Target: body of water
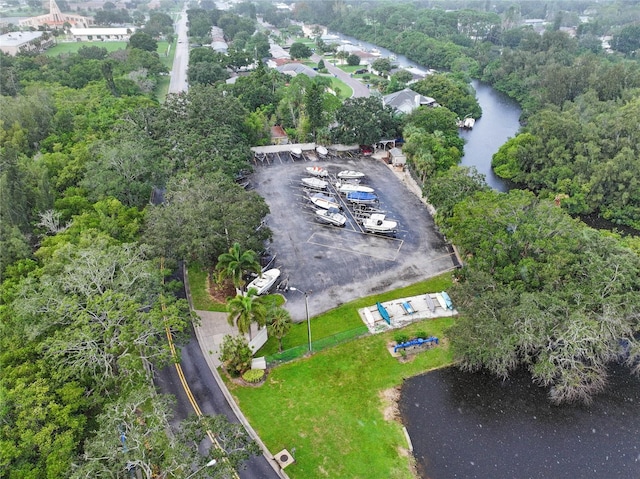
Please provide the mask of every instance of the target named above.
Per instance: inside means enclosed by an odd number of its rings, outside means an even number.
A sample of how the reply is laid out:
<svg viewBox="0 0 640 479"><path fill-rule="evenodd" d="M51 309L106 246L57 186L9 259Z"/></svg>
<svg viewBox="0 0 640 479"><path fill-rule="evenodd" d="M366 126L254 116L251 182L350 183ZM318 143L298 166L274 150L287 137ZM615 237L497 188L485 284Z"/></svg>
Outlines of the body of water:
<svg viewBox="0 0 640 479"><path fill-rule="evenodd" d="M414 447L414 451L421 477L432 479L466 478L491 479L533 478L574 479L640 478L640 380L630 376L627 368L614 368L607 391L596 397L592 405L552 406L546 396L546 390L535 386L526 372L520 372L505 382L483 373L468 374L451 367L406 380L402 388L400 410Z"/></svg>
<svg viewBox="0 0 640 479"><path fill-rule="evenodd" d="M553 406L547 398L547 390L533 384L529 375L522 371L503 381L484 373L469 374L452 367L408 379L403 384L399 406L403 421L410 435L419 472L422 478L437 479L461 478L496 479L532 478L575 479L640 478L640 379L631 376L628 370L622 367L614 368L606 391L596 397L591 405L573 405ZM474 167L485 176L488 184L496 190L507 191L512 185L496 176L491 169L491 158L507 140L517 134L521 111L516 102L484 83L472 81L483 113L472 130L460 132L466 143L462 165ZM347 36L340 36L368 50L377 48L383 57L393 55L390 51ZM396 56L396 64L428 69L402 56Z"/></svg>
<svg viewBox="0 0 640 479"><path fill-rule="evenodd" d="M476 121L473 130L461 130L461 137L465 140L464 155L460 164L467 166L474 166L481 173L485 175L487 183L494 189L504 192L510 188L509 183L495 175L491 167L492 157L509 138L515 137L519 128L519 119L521 110L516 102L487 84L474 80L472 84L476 91L476 96L483 112L482 117Z"/></svg>
<svg viewBox="0 0 640 479"><path fill-rule="evenodd" d="M487 183L493 188L503 192L508 190L510 186L508 182L496 176L493 172L491 166L492 157L508 139L515 136L520 126L518 121L522 111L516 102L487 84L474 80L471 84L476 91L476 96L483 112L482 117L477 120L472 130L461 130L461 136L465 141L465 149L461 164L465 166L475 166L479 173L485 175ZM412 66L427 72L430 67L417 64L403 55L399 55L370 43L361 41L355 38L332 32L334 34L356 46L366 51L379 50L381 57L395 57L394 63L400 66Z"/></svg>

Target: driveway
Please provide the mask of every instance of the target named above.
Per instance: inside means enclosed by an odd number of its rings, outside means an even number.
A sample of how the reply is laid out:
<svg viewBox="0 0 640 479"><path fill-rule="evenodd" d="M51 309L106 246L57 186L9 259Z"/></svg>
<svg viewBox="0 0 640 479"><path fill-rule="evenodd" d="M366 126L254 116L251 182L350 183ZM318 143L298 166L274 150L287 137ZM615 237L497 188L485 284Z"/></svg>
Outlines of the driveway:
<svg viewBox="0 0 640 479"><path fill-rule="evenodd" d="M264 197L271 210L265 221L273 232L273 241L270 247L271 253L276 255L276 266L282 270L282 280L303 291L312 292L308 295L310 316L314 316L354 299L406 286L454 268L454 256L438 231L423 201L407 187L404 174L399 176L385 163L378 159L353 155L346 158L332 157L318 161L314 155L304 155L305 159L293 161L290 154L272 154L269 161L259 162L253 177L253 183L257 192ZM341 170L358 170L366 173L365 183L374 189L379 198L378 208L384 210L389 218L398 221L398 232L394 237L364 233L343 196L337 195L341 199L348 222L343 228L317 223L305 190L301 187L300 178L307 176L305 166L324 166L334 176ZM306 320L304 296L296 291L288 291L286 306L295 321Z"/></svg>
<svg viewBox="0 0 640 479"><path fill-rule="evenodd" d="M311 58L312 61L317 62L322 59L328 72L332 74L352 88L353 92L352 97L366 97L370 96L370 91L368 87L357 79L330 63L329 59L323 57L315 53Z"/></svg>

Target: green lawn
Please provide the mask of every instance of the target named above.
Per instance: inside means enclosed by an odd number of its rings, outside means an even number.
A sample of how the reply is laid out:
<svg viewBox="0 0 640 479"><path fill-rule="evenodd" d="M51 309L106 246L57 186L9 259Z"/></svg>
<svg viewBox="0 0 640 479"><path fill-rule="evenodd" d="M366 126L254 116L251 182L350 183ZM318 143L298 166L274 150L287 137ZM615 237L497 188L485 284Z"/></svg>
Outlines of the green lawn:
<svg viewBox="0 0 640 479"><path fill-rule="evenodd" d="M97 46L101 48L106 48L108 52L112 52L118 50L126 48L128 42L66 42L64 43L60 43L45 51L46 56L56 56L62 54L76 53L82 46Z"/></svg>
<svg viewBox="0 0 640 479"><path fill-rule="evenodd" d="M342 99L350 98L352 96L353 92L352 88L348 85L339 79L335 77L331 76L332 86L331 88L338 93L338 97Z"/></svg>
<svg viewBox="0 0 640 479"><path fill-rule="evenodd" d="M207 272L200 266L195 264L193 265L189 265L188 272L188 280L193 303L194 309L199 310L226 312L226 304L217 303L212 300L208 292L208 287Z"/></svg>
<svg viewBox="0 0 640 479"><path fill-rule="evenodd" d="M395 299L423 294L427 292L443 291L451 287L451 275L448 273L443 275L411 285L407 287L373 296L362 298L338 307L318 316L314 317L313 311L310 311L311 317L312 341L316 341L336 335L351 332L355 335L359 335L366 327L359 316L358 309L375 304L378 301L383 302ZM288 335L283 338L283 350L289 349L308 344L308 334L306 321L293 325ZM278 344L276 338L270 337L263 347L257 352L256 356L269 356L278 352ZM189 276L191 282L191 272Z"/></svg>
<svg viewBox="0 0 640 479"><path fill-rule="evenodd" d="M393 401L385 401L385 394L401 385L403 378L408 377L451 364L453 356L445 343L411 357L410 361L402 363L388 353L387 347L393 340L393 331L349 342L298 361L288 363L270 371L266 383L258 388L227 384L240 407L269 449L274 453L286 448L290 451L294 448L296 463L285 470L292 479L359 478L367 479L412 478L406 440L400 423L384 417L384 408ZM410 335L420 330L443 339L443 332L455 320L449 317L415 323L404 329Z"/></svg>

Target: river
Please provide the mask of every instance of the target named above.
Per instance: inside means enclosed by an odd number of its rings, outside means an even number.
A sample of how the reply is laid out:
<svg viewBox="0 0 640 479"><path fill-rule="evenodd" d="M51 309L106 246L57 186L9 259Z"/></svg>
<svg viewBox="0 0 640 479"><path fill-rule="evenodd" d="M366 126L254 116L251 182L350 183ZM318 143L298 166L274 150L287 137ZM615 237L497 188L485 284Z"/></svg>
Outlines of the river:
<svg viewBox="0 0 640 479"><path fill-rule="evenodd" d="M465 140L464 155L460 164L467 166L474 166L480 173L484 175L489 186L499 191L504 192L510 188L509 183L494 174L491 167L491 158L508 139L515 136L519 128L520 107L516 102L487 84L474 80L471 84L476 91L476 96L483 112L482 117L477 120L472 130L461 130L460 136ZM367 51L378 50L382 57L395 57L394 63L400 66L409 66L421 69L426 72L428 68L414 62L402 55L397 55L388 50L358 39L337 33L331 33Z"/></svg>
<svg viewBox="0 0 640 479"><path fill-rule="evenodd" d="M597 396L591 406L577 405L552 406L547 397L546 389L535 386L523 370L505 382L483 373L473 374L464 373L453 367L407 379L403 384L399 405L403 422L406 426L414 448L414 455L420 476L425 479L474 478L482 479L545 478L561 479L566 478L640 478L640 379L630 376L628 370L618 366L613 369L609 384L605 392ZM516 135L519 128L520 109L515 102L486 84L474 80L473 84L483 113L472 130L460 132L466 142L462 165L473 166L486 177L487 183L496 190L507 192L511 185L496 176L491 169L492 156L507 139ZM377 47L383 56L393 55L389 51L350 37L340 36L369 50ZM426 69L404 57L396 56L396 63Z"/></svg>
<svg viewBox="0 0 640 479"><path fill-rule="evenodd" d="M502 192L508 191L510 187L508 182L495 175L491 167L492 157L509 138L515 137L519 128L519 119L521 110L516 102L487 84L474 80L472 84L476 91L476 96L483 113L481 118L477 120L472 130L462 130L460 136L465 139L464 155L460 164L466 166L473 166L486 177L487 183L493 188Z"/></svg>

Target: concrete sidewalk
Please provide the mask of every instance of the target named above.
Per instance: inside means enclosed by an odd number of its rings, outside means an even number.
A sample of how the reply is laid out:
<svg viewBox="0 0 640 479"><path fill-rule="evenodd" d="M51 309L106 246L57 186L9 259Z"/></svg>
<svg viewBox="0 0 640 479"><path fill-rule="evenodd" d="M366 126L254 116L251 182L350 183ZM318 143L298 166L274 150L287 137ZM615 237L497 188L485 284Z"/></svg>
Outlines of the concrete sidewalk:
<svg viewBox="0 0 640 479"><path fill-rule="evenodd" d="M227 318L227 314L223 312L214 312L210 311L194 310L200 319L200 324L196 327L199 343L208 363L216 368L220 366L221 362L219 358L220 349L225 335L230 335L234 336L239 334L236 327L229 325Z"/></svg>

